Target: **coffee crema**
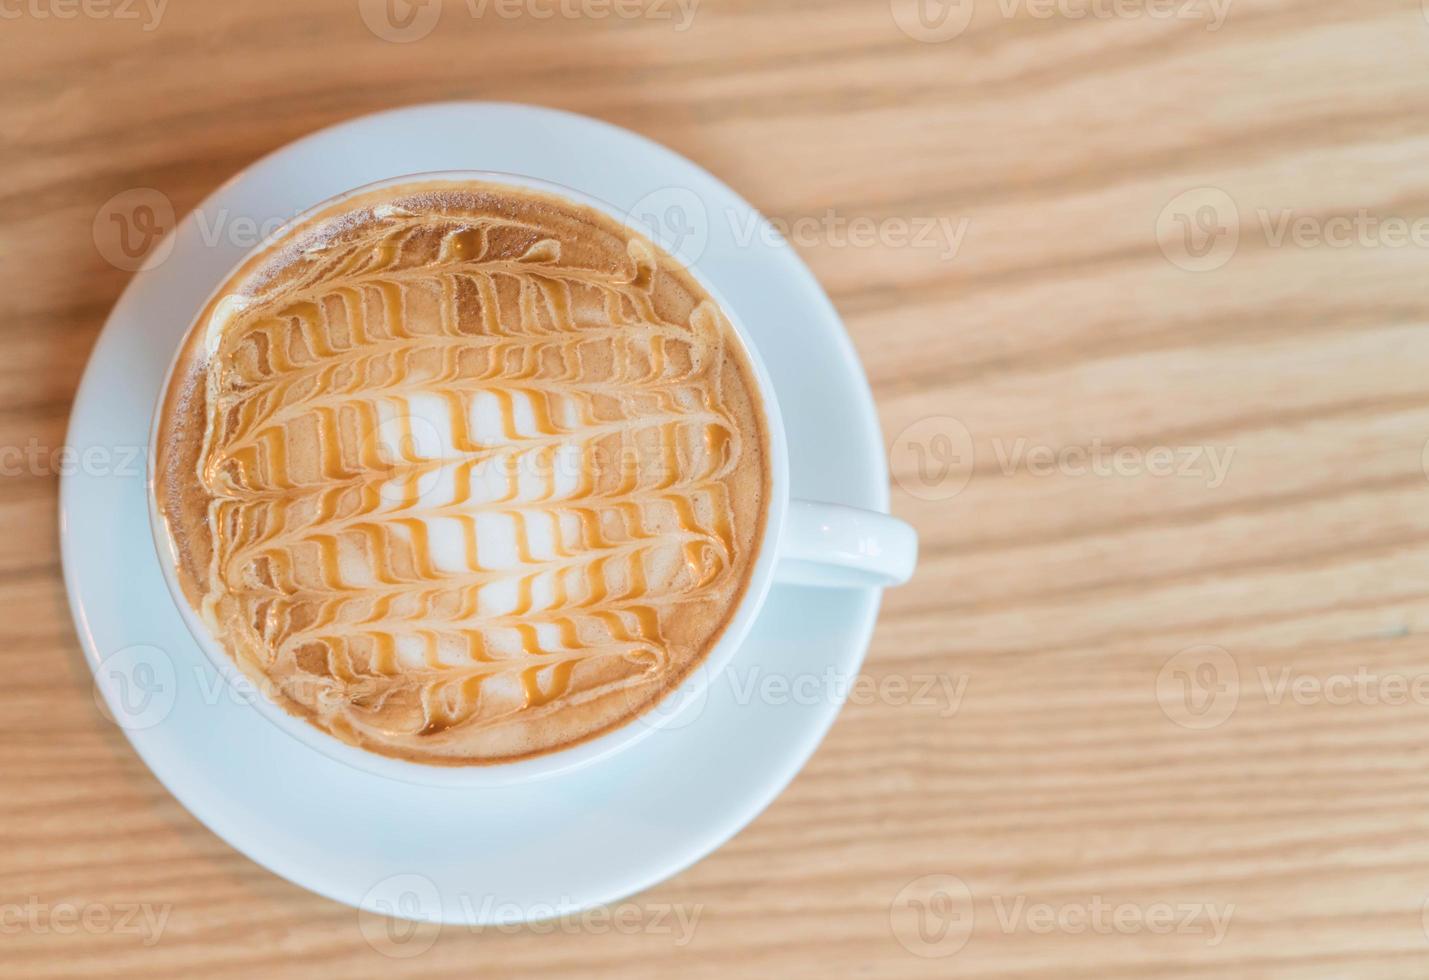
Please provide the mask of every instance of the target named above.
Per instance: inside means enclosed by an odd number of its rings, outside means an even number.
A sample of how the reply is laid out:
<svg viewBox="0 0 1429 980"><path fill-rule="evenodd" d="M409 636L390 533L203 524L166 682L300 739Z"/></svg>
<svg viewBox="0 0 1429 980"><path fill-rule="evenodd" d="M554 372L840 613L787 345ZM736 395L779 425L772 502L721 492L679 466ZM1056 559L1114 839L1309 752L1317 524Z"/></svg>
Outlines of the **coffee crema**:
<svg viewBox="0 0 1429 980"><path fill-rule="evenodd" d="M609 730L648 710L702 662L742 597L761 541L769 482L766 427L748 357L716 303L677 261L599 211L541 192L479 182L431 181L358 194L319 212L250 259L223 285L195 323L170 380L159 424L154 490L185 594L217 641L284 708L349 743L386 755L452 766L502 762L556 750Z"/></svg>

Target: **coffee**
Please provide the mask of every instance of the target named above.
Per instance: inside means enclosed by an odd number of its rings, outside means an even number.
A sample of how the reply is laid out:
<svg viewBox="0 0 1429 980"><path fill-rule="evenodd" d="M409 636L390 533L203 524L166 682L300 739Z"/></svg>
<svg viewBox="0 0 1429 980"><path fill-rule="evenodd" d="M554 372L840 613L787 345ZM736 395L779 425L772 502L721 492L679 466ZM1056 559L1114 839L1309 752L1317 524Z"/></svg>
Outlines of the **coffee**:
<svg viewBox="0 0 1429 980"><path fill-rule="evenodd" d="M217 292L187 337L161 407L154 489L185 595L228 655L286 709L341 739L385 755L450 766L495 763L558 750L617 727L649 709L699 665L721 634L746 587L762 536L769 486L768 437L751 364L719 306L677 261L601 212L543 192L480 182L432 181L360 193L315 214L246 261Z"/></svg>

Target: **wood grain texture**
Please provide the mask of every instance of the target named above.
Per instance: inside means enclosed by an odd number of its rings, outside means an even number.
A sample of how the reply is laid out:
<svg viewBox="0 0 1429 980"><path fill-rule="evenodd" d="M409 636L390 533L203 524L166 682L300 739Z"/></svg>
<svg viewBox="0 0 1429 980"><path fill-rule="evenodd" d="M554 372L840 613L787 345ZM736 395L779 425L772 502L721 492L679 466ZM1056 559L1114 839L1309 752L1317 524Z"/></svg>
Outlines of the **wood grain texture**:
<svg viewBox="0 0 1429 980"><path fill-rule="evenodd" d="M1209 5L975 0L967 29L941 42L913 38L900 0L703 0L686 31L655 17L506 17L450 2L428 37L392 44L367 28L356 0L170 4L155 24L30 0L0 19L0 447L57 449L86 353L129 275L99 254L90 227L107 200L130 188L157 188L181 213L250 161L317 127L377 109L442 98L502 99L555 105L631 127L697 160L789 228L845 319L872 381L894 466L893 510L919 527L924 556L915 582L888 595L865 672L889 694L849 705L806 770L764 815L716 854L633 903L701 910L689 944L658 931L443 932L420 957L390 960L365 940L355 913L285 883L228 848L178 806L97 711L65 602L57 553L55 467L0 459L0 815L0 972L7 976L579 975L584 976L1399 977L1429 974L1429 680L1429 485L1424 462L1428 436L1429 22L1419 0L1231 0L1215 30ZM156 943L127 930L64 928L27 905L118 909L135 902L169 910ZM910 881L946 874L945 933L930 959L909 952ZM908 704L891 685L946 677L962 696ZM900 230L945 219L941 229L930 248L903 241ZM871 245L846 241L853 219L875 230ZM1229 916L1218 942L1209 917Z"/></svg>

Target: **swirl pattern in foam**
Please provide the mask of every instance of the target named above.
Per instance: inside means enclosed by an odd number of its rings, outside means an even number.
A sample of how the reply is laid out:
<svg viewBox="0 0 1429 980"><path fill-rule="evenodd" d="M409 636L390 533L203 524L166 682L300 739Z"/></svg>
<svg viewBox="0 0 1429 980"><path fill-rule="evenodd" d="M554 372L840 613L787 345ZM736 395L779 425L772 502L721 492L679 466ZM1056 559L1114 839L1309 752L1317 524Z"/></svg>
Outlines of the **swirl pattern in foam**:
<svg viewBox="0 0 1429 980"><path fill-rule="evenodd" d="M187 595L226 650L289 709L343 739L385 754L448 765L498 762L565 747L627 721L655 703L698 664L716 640L745 587L762 532L767 478L765 431L749 363L718 306L676 261L601 213L549 195L493 185L441 183L390 188L345 201L313 218L243 265L196 322L165 401L156 489Z"/></svg>

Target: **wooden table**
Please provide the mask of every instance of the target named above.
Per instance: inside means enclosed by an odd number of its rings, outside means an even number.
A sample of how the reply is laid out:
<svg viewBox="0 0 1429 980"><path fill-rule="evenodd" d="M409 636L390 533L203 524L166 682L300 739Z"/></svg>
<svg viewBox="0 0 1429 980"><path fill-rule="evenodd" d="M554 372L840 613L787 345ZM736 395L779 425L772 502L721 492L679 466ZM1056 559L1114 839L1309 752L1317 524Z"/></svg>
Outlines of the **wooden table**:
<svg viewBox="0 0 1429 980"><path fill-rule="evenodd" d="M1417 0L1150 0L979 0L917 8L903 0L705 0L694 9L590 0L448 3L434 25L423 8L334 2L173 3L165 8L30 0L1 7L0 458L0 758L0 973L7 976L442 975L1008 977L1405 976L1429 974L1429 643L1429 395L1429 129L1429 23ZM766 813L708 860L635 899L637 929L445 930L421 956L391 960L369 943L355 913L278 879L227 847L177 805L97 710L66 604L56 545L56 455L85 355L129 274L92 228L117 193L153 187L182 213L249 161L315 128L379 108L451 98L526 100L594 115L641 132L699 161L785 226L843 314L873 384L894 469L893 510L918 526L924 554L914 583L888 595L865 671L877 695L849 705L807 769ZM660 907L699 911L692 938L650 923Z"/></svg>

